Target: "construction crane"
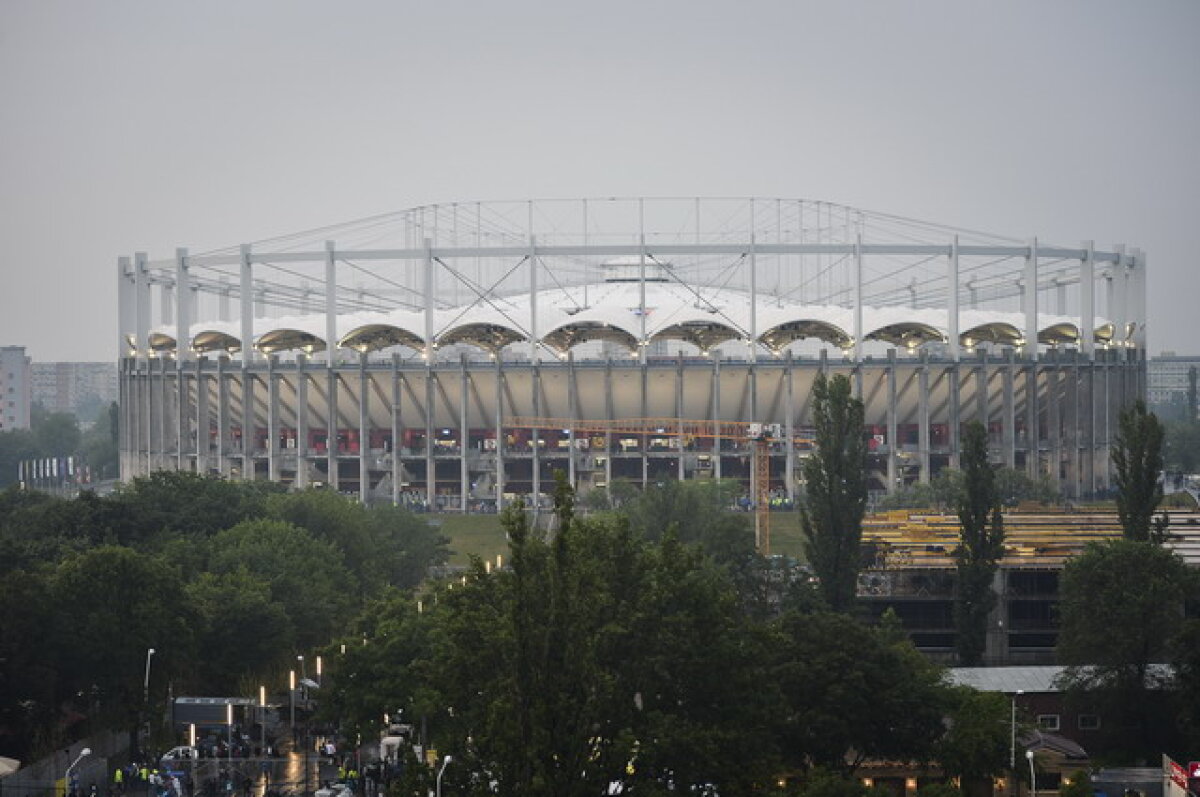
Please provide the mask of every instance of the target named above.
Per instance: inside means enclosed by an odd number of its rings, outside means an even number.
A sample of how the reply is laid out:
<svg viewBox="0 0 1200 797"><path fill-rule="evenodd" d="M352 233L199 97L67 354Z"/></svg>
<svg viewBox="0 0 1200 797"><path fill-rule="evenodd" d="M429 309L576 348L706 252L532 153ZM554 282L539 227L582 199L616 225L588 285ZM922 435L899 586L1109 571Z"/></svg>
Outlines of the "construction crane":
<svg viewBox="0 0 1200 797"><path fill-rule="evenodd" d="M504 427L528 429L561 429L569 433L651 435L664 434L679 438L724 439L749 444L751 455L751 493L754 497L756 549L763 555L770 554L770 456L769 447L771 442L783 439L780 425L754 422L698 420L670 418L640 418L616 420L582 420L562 418L517 416L504 419Z"/></svg>

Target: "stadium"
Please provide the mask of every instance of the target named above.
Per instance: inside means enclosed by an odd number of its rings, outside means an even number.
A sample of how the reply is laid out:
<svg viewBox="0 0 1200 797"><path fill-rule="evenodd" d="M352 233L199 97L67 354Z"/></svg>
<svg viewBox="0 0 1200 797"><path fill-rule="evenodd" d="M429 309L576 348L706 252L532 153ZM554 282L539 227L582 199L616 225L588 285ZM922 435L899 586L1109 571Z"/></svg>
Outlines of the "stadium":
<svg viewBox="0 0 1200 797"><path fill-rule="evenodd" d="M1145 392L1146 258L1139 250L1012 239L818 201L757 198L599 198L430 205L220 250L153 258L142 252L118 259L122 479L166 468L276 481L298 488L325 484L369 502L411 503L435 511L495 511L519 496L537 507L561 469L582 493L623 481L637 486L669 478L740 479L748 495L791 501L802 488L800 463L812 447L810 389L818 373L847 374L866 407L873 491L883 494L956 465L961 423L984 421L995 461L1050 478L1067 497L1086 497L1111 487L1108 451L1121 406Z"/></svg>

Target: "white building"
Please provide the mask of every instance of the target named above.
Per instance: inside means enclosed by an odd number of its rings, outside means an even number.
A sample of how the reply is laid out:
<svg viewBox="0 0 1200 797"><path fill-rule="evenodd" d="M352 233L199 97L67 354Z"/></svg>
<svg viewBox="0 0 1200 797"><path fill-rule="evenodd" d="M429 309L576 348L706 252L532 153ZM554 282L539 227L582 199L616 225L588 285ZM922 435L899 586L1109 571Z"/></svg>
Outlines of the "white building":
<svg viewBox="0 0 1200 797"><path fill-rule="evenodd" d="M31 361L26 355L24 346L2 346L0 350L0 431L28 428L30 424L30 412L32 397Z"/></svg>
<svg viewBox="0 0 1200 797"><path fill-rule="evenodd" d="M1147 402L1155 406L1185 405L1189 386L1189 373L1194 367L1200 372L1200 356L1181 356L1167 350L1159 356L1149 360L1147 366Z"/></svg>

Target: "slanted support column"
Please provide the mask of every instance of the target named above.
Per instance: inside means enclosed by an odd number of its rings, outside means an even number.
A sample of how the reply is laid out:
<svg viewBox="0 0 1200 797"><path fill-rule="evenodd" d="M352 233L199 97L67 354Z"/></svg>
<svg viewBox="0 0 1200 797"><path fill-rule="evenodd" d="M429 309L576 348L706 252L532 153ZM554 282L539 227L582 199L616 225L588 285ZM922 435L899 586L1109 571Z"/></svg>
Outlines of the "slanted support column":
<svg viewBox="0 0 1200 797"><path fill-rule="evenodd" d="M961 374L959 362L953 361L945 370L948 383L948 409L949 417L947 427L947 442L949 453L949 467L958 470L961 466L960 448L961 428L961 417L960 396Z"/></svg>
<svg viewBox="0 0 1200 797"><path fill-rule="evenodd" d="M1061 413L1063 401L1061 386L1061 352L1054 350L1048 353L1049 364L1043 367L1046 383L1046 403L1048 458L1048 474L1052 483L1056 489L1062 491L1062 417Z"/></svg>
<svg viewBox="0 0 1200 797"><path fill-rule="evenodd" d="M578 420L579 416L579 405L577 376L573 351L568 351L567 362L568 417L573 421ZM569 428L568 437L568 481L574 490L578 490L577 460L578 456L575 429L573 425Z"/></svg>
<svg viewBox="0 0 1200 797"><path fill-rule="evenodd" d="M713 458L714 478L719 481L722 477L722 439L720 435L721 407L721 390L720 357L714 353L712 359L713 363L712 404L712 418L714 419Z"/></svg>
<svg viewBox="0 0 1200 797"><path fill-rule="evenodd" d="M679 354L676 365L675 396L675 418L681 420L684 416L684 402L683 398L684 380L684 370L683 357ZM677 464L677 479L682 482L685 478L685 456L686 449L681 431L677 438L678 451Z"/></svg>
<svg viewBox="0 0 1200 797"><path fill-rule="evenodd" d="M246 481L252 481L255 477L253 454L254 439L256 434L254 404L254 377L244 358L241 376L242 402L241 437L241 463L242 479Z"/></svg>
<svg viewBox="0 0 1200 797"><path fill-rule="evenodd" d="M795 429L796 413L794 393L794 362L792 353L789 349L786 356L786 416L785 423L786 445L785 449L786 455L785 469L786 489L788 499L792 506L795 506L796 497L795 492Z"/></svg>
<svg viewBox="0 0 1200 797"><path fill-rule="evenodd" d="M367 352L360 352L358 365L359 375L358 429L359 433L359 502L367 506L370 502L371 481L370 476L370 399L370 375L367 368L368 362Z"/></svg>
<svg viewBox="0 0 1200 797"><path fill-rule="evenodd" d="M988 360L987 352L981 349L977 356L977 364L975 368L977 418L984 427L985 432L989 432L990 418L990 404L988 372L987 368Z"/></svg>
<svg viewBox="0 0 1200 797"><path fill-rule="evenodd" d="M295 373L296 385L296 413L297 423L296 434L294 487L301 490L309 487L309 438L310 434L308 392L308 358L302 354L297 356Z"/></svg>
<svg viewBox="0 0 1200 797"><path fill-rule="evenodd" d="M435 451L435 414L434 410L435 388L434 381L436 377L431 356L425 363L424 374L425 432L426 496L428 511L437 511L437 477Z"/></svg>
<svg viewBox="0 0 1200 797"><path fill-rule="evenodd" d="M929 373L928 354L923 349L920 354L920 364L918 368L918 438L919 480L921 484L928 484L931 479L930 440L929 383Z"/></svg>
<svg viewBox="0 0 1200 797"><path fill-rule="evenodd" d="M176 406L177 413L176 434L176 455L175 468L180 471L189 469L190 437L191 407L189 381L185 363L177 359L175 363L174 375L176 384L177 401Z"/></svg>
<svg viewBox="0 0 1200 797"><path fill-rule="evenodd" d="M224 478L230 478L230 458L232 453L230 416L231 412L229 358L225 355L220 355L217 361L217 444L216 455L219 474Z"/></svg>
<svg viewBox="0 0 1200 797"><path fill-rule="evenodd" d="M400 454L402 447L400 422L401 416L401 391L399 371L400 357L399 353L393 353L390 372L391 392L390 424L391 432L391 464L392 486L391 492L393 505L399 505L403 468Z"/></svg>
<svg viewBox="0 0 1200 797"><path fill-rule="evenodd" d="M1025 394L1026 436L1026 472L1029 477L1036 480L1040 475L1041 471L1040 460L1040 423L1038 366L1035 355L1027 353L1025 372L1026 379Z"/></svg>
<svg viewBox="0 0 1200 797"><path fill-rule="evenodd" d="M540 472L541 458L541 449L540 442L542 429L538 428L532 430L531 448L532 484L532 501L535 517L539 516L541 506L540 502L541 486ZM535 358L531 363L531 406L535 417L542 417L540 379L540 366Z"/></svg>
<svg viewBox="0 0 1200 797"><path fill-rule="evenodd" d="M326 413L326 447L327 481L330 488L336 491L340 485L339 462L339 418L340 414L338 408L339 394L338 377L331 359L327 359L325 371L327 404Z"/></svg>
<svg viewBox="0 0 1200 797"><path fill-rule="evenodd" d="M495 457L496 507L498 512L504 510L505 471L506 464L505 459L507 444L503 434L503 398L505 387L504 381L505 377L500 356L497 352L493 354L495 367L495 430L496 438Z"/></svg>
<svg viewBox="0 0 1200 797"><path fill-rule="evenodd" d="M204 373L204 367L208 358L202 355L195 359L196 408L195 425L195 471L201 475L207 474L209 467L208 463L210 452L210 430L211 426L208 396L208 380Z"/></svg>
<svg viewBox="0 0 1200 797"><path fill-rule="evenodd" d="M1003 377L1003 450L1002 457L1005 465L1010 468L1015 468L1016 436L1016 422L1014 377L1017 367L1015 361L1015 351L1011 348L1007 348L1004 353L1005 365L1002 371Z"/></svg>
<svg viewBox="0 0 1200 797"><path fill-rule="evenodd" d="M279 445L280 429L280 402L277 367L278 363L278 355L270 354L267 358L267 433L266 448L268 479L273 483L278 483L280 479L280 449Z"/></svg>
<svg viewBox="0 0 1200 797"><path fill-rule="evenodd" d="M887 453L886 466L887 492L890 496L896 492L898 485L898 463L897 459L898 449L897 386L896 352L895 348L889 348L887 352L888 363L886 372L887 386L886 431L886 449Z"/></svg>
<svg viewBox="0 0 1200 797"><path fill-rule="evenodd" d="M461 513L466 514L468 510L468 504L470 496L470 474L468 457L470 449L469 394L470 383L467 367L467 359L464 353L460 358L460 391L459 424L460 508Z"/></svg>

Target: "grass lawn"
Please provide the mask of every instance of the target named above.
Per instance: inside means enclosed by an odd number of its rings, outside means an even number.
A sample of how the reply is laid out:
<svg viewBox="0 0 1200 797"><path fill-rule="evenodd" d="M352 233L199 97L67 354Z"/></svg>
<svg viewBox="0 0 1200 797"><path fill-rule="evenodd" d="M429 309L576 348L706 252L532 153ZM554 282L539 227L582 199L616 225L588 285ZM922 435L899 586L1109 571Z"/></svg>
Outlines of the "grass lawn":
<svg viewBox="0 0 1200 797"><path fill-rule="evenodd" d="M450 547L453 552L449 563L454 566L467 566L471 555L494 562L497 554L508 555L508 548L498 515L474 515L446 514L429 516L430 521L440 527L442 533L451 539ZM770 524L771 553L791 556L804 560L798 512L792 511L778 511L771 513Z"/></svg>

